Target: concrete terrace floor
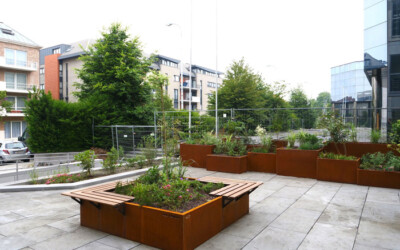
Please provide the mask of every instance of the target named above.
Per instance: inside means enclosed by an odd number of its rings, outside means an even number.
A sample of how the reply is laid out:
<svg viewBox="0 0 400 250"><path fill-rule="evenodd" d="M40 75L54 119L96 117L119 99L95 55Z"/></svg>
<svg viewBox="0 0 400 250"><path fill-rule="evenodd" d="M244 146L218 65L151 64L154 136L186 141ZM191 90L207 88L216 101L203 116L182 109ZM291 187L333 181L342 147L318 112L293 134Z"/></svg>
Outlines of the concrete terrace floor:
<svg viewBox="0 0 400 250"><path fill-rule="evenodd" d="M265 183L250 195L250 213L203 244L197 249L354 249L400 249L400 190L369 187L318 181L311 179L298 178L251 172L239 175L213 172L195 168L188 168L188 176L199 177L210 175L223 177L263 181ZM101 232L80 226L79 217L79 205L69 197L61 196L61 191L42 191L38 192L0 193L0 249L150 249L155 249L150 247Z"/></svg>

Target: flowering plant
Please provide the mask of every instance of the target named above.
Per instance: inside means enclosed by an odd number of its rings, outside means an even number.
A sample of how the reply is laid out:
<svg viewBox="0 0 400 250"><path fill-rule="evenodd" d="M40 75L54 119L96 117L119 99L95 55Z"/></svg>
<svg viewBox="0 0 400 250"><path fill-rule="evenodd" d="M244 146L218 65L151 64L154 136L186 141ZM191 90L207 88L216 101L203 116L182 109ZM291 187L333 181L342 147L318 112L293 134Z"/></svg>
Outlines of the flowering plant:
<svg viewBox="0 0 400 250"><path fill-rule="evenodd" d="M83 178L85 177L80 174L75 174L61 173L63 174L58 174L46 180L45 184L49 184L64 183L71 183L79 181L85 179Z"/></svg>

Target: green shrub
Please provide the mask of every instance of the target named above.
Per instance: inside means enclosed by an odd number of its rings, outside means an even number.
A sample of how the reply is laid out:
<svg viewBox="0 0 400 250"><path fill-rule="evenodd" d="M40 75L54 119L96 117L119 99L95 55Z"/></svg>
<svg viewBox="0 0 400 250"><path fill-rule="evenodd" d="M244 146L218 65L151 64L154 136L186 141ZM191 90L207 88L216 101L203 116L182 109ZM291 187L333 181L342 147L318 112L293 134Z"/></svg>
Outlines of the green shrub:
<svg viewBox="0 0 400 250"><path fill-rule="evenodd" d="M392 124L390 133L389 134L390 142L393 144L400 144L400 120L397 120L396 122Z"/></svg>
<svg viewBox="0 0 400 250"><path fill-rule="evenodd" d="M322 146L321 139L320 139L315 135L300 131L296 136L296 137L299 141L299 149L304 150L316 150L321 148Z"/></svg>
<svg viewBox="0 0 400 250"><path fill-rule="evenodd" d="M225 154L231 156L239 156L246 155L247 151L246 145L244 144L242 140L236 138L232 139L232 135L221 139L219 139L214 150L214 153L219 154Z"/></svg>
<svg viewBox="0 0 400 250"><path fill-rule="evenodd" d="M360 168L365 169L377 170L390 171L400 171L400 157L393 154L393 152L388 152L387 154L383 154L383 153L378 152L376 153L363 155L361 159L361 163Z"/></svg>
<svg viewBox="0 0 400 250"><path fill-rule="evenodd" d="M119 183L116 185L115 192L121 194L133 196L135 197L135 202L141 205L145 205L163 208L175 211L180 211L184 210L186 204L194 200L201 200L206 202L207 200L205 195L215 190L223 187L223 183L211 183L203 184L196 180L192 181L182 177L185 171L180 167L172 168L171 173L169 176L163 172L159 171L157 167L152 167L143 175L133 182L122 184L124 183Z"/></svg>
<svg viewBox="0 0 400 250"><path fill-rule="evenodd" d="M85 173L90 176L91 174L91 168L95 167L94 166L94 160L96 157L93 150L86 150L75 155L74 158L76 161L80 161L79 166L82 167L83 170L87 172Z"/></svg>
<svg viewBox="0 0 400 250"><path fill-rule="evenodd" d="M113 147L112 147L110 151L110 152L107 153L107 157L104 161L103 164L103 168L107 170L108 172L113 173L115 172L119 159L123 158L124 152L122 147L119 147L119 150L118 150Z"/></svg>
<svg viewBox="0 0 400 250"><path fill-rule="evenodd" d="M381 131L379 130L372 129L371 132L370 137L370 141L373 143L379 143L379 142L381 138Z"/></svg>
<svg viewBox="0 0 400 250"><path fill-rule="evenodd" d="M296 140L296 134L292 132L291 131L287 137L288 143L288 147L290 148L294 148L294 147Z"/></svg>
<svg viewBox="0 0 400 250"><path fill-rule="evenodd" d="M344 160L357 160L357 157L353 156L348 156L340 154L328 153L322 152L319 154L319 158L327 159Z"/></svg>
<svg viewBox="0 0 400 250"><path fill-rule="evenodd" d="M149 135L150 136L144 136L143 139L144 146L143 153L147 161L148 165L152 165L154 161L154 160L157 156L157 151L155 147L155 139L154 137Z"/></svg>

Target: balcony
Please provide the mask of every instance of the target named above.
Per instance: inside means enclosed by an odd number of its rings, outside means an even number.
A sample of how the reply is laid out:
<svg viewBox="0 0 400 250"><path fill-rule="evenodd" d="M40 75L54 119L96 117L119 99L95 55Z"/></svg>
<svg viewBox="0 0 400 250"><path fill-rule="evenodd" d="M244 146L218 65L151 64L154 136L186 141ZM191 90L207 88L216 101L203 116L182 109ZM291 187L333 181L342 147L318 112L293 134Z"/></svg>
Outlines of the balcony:
<svg viewBox="0 0 400 250"><path fill-rule="evenodd" d="M30 92L32 92L34 86L36 86L37 85L29 84L18 83L16 84L7 84L6 82L2 81L0 81L0 91L6 91L10 93L18 93L27 94Z"/></svg>
<svg viewBox="0 0 400 250"><path fill-rule="evenodd" d="M195 103L199 103L200 101L200 97L194 96L192 96L192 102ZM189 102L189 96L185 96L183 100L185 101L183 102Z"/></svg>
<svg viewBox="0 0 400 250"><path fill-rule="evenodd" d="M6 113L6 117L23 117L25 116L24 109L26 108L22 107L24 108L17 108L17 110L11 110L11 111Z"/></svg>
<svg viewBox="0 0 400 250"><path fill-rule="evenodd" d="M185 89L189 89L190 87L188 79L187 81L183 82L183 88ZM196 81L193 81L192 84L191 88L194 89L198 89L198 87Z"/></svg>
<svg viewBox="0 0 400 250"><path fill-rule="evenodd" d="M2 58L0 55L0 68L4 68L16 70L25 71L37 71L38 69L38 64L37 62L21 61L7 61L5 57L3 56Z"/></svg>

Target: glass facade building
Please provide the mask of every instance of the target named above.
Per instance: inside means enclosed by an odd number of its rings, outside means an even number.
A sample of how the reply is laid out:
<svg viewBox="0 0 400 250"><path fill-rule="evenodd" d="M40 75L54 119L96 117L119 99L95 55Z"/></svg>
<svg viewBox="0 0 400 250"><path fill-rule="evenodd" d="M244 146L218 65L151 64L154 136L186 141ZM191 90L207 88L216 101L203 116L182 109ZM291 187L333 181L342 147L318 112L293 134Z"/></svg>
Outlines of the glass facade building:
<svg viewBox="0 0 400 250"><path fill-rule="evenodd" d="M374 112L374 127L385 130L390 127L391 122L400 119L400 24L400 0L364 0L364 70L368 80L372 88L372 107L377 108Z"/></svg>
<svg viewBox="0 0 400 250"><path fill-rule="evenodd" d="M346 108L355 108L354 103L365 103L361 106L369 108L372 100L372 89L370 84L364 72L364 64L363 60L358 62L354 62L334 67L331 68L331 95L332 103L338 108L343 108L343 105L346 105Z"/></svg>

